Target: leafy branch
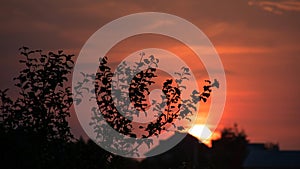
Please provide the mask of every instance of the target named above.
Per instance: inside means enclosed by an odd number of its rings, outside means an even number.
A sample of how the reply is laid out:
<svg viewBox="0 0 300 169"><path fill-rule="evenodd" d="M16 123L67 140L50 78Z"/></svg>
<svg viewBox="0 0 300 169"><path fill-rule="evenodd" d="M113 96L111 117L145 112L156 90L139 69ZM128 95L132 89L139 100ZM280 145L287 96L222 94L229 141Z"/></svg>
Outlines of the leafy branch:
<svg viewBox="0 0 300 169"><path fill-rule="evenodd" d="M144 53L140 53L141 58L139 62L135 62L133 66L128 65L125 61L118 66L114 74L108 64L108 59L106 56L100 61L98 71L95 75L82 73L84 77L83 82L78 82L75 88L75 100L81 100L83 91L91 92L96 94L95 99L99 108L92 107L93 115L90 125L94 127L95 131L100 142L106 142L105 146L110 144L110 148L120 150L120 149L128 151L128 153L133 153L140 145L145 143L149 148L152 143L151 139L146 139L154 135L157 136L163 131L168 131L170 125L179 130L184 130L184 127L180 126L176 127L174 123L178 120L192 120L189 118L196 110L196 104L201 101L206 102L212 91L212 87L216 87L216 85L212 85L210 80L206 80L207 85L203 87L204 91L201 93L195 90L191 94L189 99L181 99L181 94L187 87L182 83L189 80L190 70L185 67L181 68L181 72L174 73L180 78L174 79L166 79L162 87L163 96L161 96L162 102L160 103L154 100L150 106L147 99L150 93L150 86L154 84L157 77L156 69L158 66L159 60L152 55L146 58ZM139 112L144 112L147 117L147 111L151 106L156 113L156 120L146 124L142 124L132 121L133 116L139 116ZM125 137L121 138L108 138L104 136L110 137L109 132L105 127L103 121ZM132 147L133 144L128 144L126 137L135 138L145 138L144 141L139 140L136 147ZM84 84L88 84L91 80L96 89L87 89Z"/></svg>

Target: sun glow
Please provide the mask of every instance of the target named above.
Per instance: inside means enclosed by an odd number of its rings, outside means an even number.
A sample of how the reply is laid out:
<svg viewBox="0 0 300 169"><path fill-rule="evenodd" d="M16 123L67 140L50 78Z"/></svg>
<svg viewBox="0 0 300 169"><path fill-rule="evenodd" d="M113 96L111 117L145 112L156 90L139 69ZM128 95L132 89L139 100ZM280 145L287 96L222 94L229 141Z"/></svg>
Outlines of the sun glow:
<svg viewBox="0 0 300 169"><path fill-rule="evenodd" d="M189 133L190 134L197 138L203 142L210 140L211 136L212 136L212 132L211 131L207 126L201 124L197 124L195 125L188 131Z"/></svg>

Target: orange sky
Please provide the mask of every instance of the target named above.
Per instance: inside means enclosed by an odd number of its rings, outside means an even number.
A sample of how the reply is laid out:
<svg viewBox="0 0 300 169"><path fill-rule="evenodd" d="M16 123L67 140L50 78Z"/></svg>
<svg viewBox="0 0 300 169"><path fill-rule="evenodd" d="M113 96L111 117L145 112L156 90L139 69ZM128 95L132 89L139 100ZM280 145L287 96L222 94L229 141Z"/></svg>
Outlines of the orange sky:
<svg viewBox="0 0 300 169"><path fill-rule="evenodd" d="M263 141L279 142L281 149L300 149L300 136L299 132L300 126L300 87L300 65L300 32L300 0L231 0L227 1L205 0L183 1L175 0L170 3L166 1L104 1L96 1L92 0L82 1L76 0L59 2L53 1L44 1L38 2L31 0L26 1L4 0L1 4L0 11L1 25L0 29L1 59L1 79L0 88L13 88L12 77L17 75L20 65L18 65L18 48L24 45L34 48L49 50L63 49L77 55L85 42L94 32L107 23L122 16L138 12L146 12L150 11L170 13L188 20L201 29L213 43L221 58L227 75L227 100L223 116L219 128L230 126L236 123L245 130L252 142ZM137 47L145 45L155 46L180 53L182 49L168 39L160 39L160 43L153 43L156 37L146 36L140 37ZM74 133L78 135L83 132L74 117L72 124ZM189 65L197 67L182 53L181 55Z"/></svg>

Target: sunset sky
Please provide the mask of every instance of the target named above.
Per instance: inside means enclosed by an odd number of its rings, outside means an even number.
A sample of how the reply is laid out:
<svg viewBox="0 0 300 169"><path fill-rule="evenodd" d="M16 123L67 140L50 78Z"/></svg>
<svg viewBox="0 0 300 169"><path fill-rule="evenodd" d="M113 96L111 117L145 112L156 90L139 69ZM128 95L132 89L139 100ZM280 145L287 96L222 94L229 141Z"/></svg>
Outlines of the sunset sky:
<svg viewBox="0 0 300 169"><path fill-rule="evenodd" d="M56 51L62 49L68 53L72 53L78 56L80 50L88 38L101 27L109 22L122 16L139 12L163 12L179 16L194 24L206 34L218 52L226 72L227 84L227 99L223 116L219 125L218 129L231 126L235 123L245 130L251 142L272 142L279 143L281 149L300 150L300 70L300 0L205 0L183 1L178 0L168 1L122 1L98 0L33 1L2 0L0 8L1 25L0 30L0 42L1 50L0 75L1 79L0 88L11 88L13 93L13 82L12 78L16 76L21 67L18 63L19 57L18 48L24 45L34 49L39 49ZM144 47L161 48L178 54L191 66L193 70L202 71L201 65L194 65L190 53L176 41L167 38L154 35L144 35L130 38L116 46L111 52L124 57L129 54ZM81 135L83 131L74 115L71 122L73 132L77 136ZM206 76L197 80L202 82Z"/></svg>

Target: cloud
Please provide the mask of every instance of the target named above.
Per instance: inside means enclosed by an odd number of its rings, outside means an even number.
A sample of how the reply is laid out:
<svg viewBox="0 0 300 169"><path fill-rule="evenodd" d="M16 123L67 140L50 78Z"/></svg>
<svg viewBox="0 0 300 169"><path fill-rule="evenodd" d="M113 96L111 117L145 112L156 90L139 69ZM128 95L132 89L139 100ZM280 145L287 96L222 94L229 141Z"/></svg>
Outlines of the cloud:
<svg viewBox="0 0 300 169"><path fill-rule="evenodd" d="M269 47L249 46L229 46L223 45L225 46L218 46L216 47L219 54L259 54L270 53L275 50Z"/></svg>
<svg viewBox="0 0 300 169"><path fill-rule="evenodd" d="M262 9L262 10L270 12L276 14L280 15L284 13L284 12L293 11L300 12L300 1L298 0L261 0L249 0L248 3L251 6L256 6Z"/></svg>

